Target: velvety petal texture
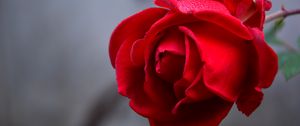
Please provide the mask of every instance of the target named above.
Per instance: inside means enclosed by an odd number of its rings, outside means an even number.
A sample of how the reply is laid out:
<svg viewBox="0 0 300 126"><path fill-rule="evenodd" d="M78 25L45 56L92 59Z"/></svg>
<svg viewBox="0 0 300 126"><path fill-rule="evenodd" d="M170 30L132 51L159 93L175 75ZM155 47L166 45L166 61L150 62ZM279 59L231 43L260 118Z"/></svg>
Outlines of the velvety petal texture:
<svg viewBox="0 0 300 126"><path fill-rule="evenodd" d="M109 52L111 63L116 71L116 78L118 85L118 90L121 95L128 97L130 101L129 105L134 111L149 119L150 126L218 126L228 113L235 103L239 110L248 116L260 105L263 98L263 94L262 89L270 87L278 69L277 60L277 56L264 40L263 27L265 11L270 9L271 5L270 1L265 0L159 0L154 0L155 4L162 8L150 8L142 11L126 19L119 24L112 34L109 47Z"/></svg>

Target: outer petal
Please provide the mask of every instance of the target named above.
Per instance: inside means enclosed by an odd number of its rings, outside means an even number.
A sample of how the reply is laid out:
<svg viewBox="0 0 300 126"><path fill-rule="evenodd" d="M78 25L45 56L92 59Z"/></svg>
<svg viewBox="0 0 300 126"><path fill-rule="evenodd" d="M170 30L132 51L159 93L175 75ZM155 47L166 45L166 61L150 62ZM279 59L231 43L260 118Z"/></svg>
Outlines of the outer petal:
<svg viewBox="0 0 300 126"><path fill-rule="evenodd" d="M264 40L264 37L263 32L256 28L252 29L251 30L255 37L254 43L253 43L257 52L258 56L259 70L258 69L259 75L259 82L258 87L263 88L268 88L272 83L278 70L278 59L276 54Z"/></svg>
<svg viewBox="0 0 300 126"><path fill-rule="evenodd" d="M154 64L154 60L152 60L151 65L144 70L144 66L137 66L131 62L130 53L132 46L133 41L125 41L120 48L116 58L116 70L118 86L119 93L126 96L130 99L130 105L133 110L143 116L148 117L165 120L169 118L173 118L173 115L171 113L172 108L175 103L175 97L172 93L172 87L168 84L167 84L159 78L155 76L154 69L155 71Z"/></svg>
<svg viewBox="0 0 300 126"><path fill-rule="evenodd" d="M174 120L168 121L160 121L153 119L150 118L149 121L151 126L218 126L219 124L226 116L231 108L233 103L228 102L221 99L217 97L204 101L202 101L190 104L185 104L180 107L178 111L178 116Z"/></svg>
<svg viewBox="0 0 300 126"><path fill-rule="evenodd" d="M248 89L247 89L241 94L236 103L237 105L238 110L242 112L246 115L248 116L260 105L263 98L263 93L262 93L260 88L249 87Z"/></svg>
<svg viewBox="0 0 300 126"><path fill-rule="evenodd" d="M247 69L245 69L247 66L247 60L248 56L247 51L247 43L225 30L212 24L203 22L204 23L193 24L187 28L182 28L182 30L192 37L197 43L198 48L201 52L201 57L204 62L203 71L204 83L208 89L223 98L229 101L234 102L237 98L243 85L243 81L245 80ZM221 32L223 34L217 34Z"/></svg>
<svg viewBox="0 0 300 126"><path fill-rule="evenodd" d="M150 26L162 16L167 12L163 9L153 8L141 12L129 18L122 22L114 32L111 39L110 48L110 55L112 64L115 64L118 87L119 93L130 98L130 106L138 113L146 117L157 114L156 115L160 114L167 117L170 117L170 112L165 111L166 115L162 110L166 110L162 104L158 105L153 100L144 90L145 86L144 87L145 79L145 74L144 67L137 65L132 62L132 57L131 53L132 51L133 43L140 38L144 37L145 31L149 30ZM151 83L160 84L164 83L159 83L151 82L147 81L147 83ZM139 27L144 26L146 27Z"/></svg>
<svg viewBox="0 0 300 126"><path fill-rule="evenodd" d="M124 96L128 97L130 100L130 106L138 113L145 116L149 116L149 113L154 112L159 110L156 109L152 107L156 105L150 104L151 103L148 97L144 91L144 86L143 84L145 80L145 76L143 67L137 67L131 62L130 57L130 52L132 44L132 41L125 41L120 48L116 57L116 73L118 88L119 93ZM136 108L141 108L137 110Z"/></svg>
<svg viewBox="0 0 300 126"><path fill-rule="evenodd" d="M188 14L190 13L194 13L205 10L208 11L213 11L223 13L229 13L225 6L220 2L215 0L155 0L155 4L159 5L160 6L169 8L172 10L178 11L182 13Z"/></svg>
<svg viewBox="0 0 300 126"><path fill-rule="evenodd" d="M170 8L174 8L174 5L176 5L176 1L178 0L154 0L154 3L159 6L168 8L172 9Z"/></svg>
<svg viewBox="0 0 300 126"><path fill-rule="evenodd" d="M132 44L132 42L130 41L125 41L120 48L116 57L116 74L118 86L118 89L119 93L130 98L134 98L142 96L144 96L140 94L143 88L142 85L144 82L144 74L143 67L137 67L131 62L130 57L130 52Z"/></svg>
<svg viewBox="0 0 300 126"><path fill-rule="evenodd" d="M274 79L278 69L278 64L277 57L273 50L269 47L265 41L264 42L263 34L260 30L256 29L251 29L252 33L254 34L255 38L252 43L253 43L253 46L256 53L256 60L253 60L252 64L253 65L249 67L252 68L252 73L250 73L249 77L248 75L250 84L248 84L247 88L246 86L243 92L240 96L237 101L237 108L248 116L259 106L263 98L263 93L261 92L261 88L268 88L272 83Z"/></svg>
<svg viewBox="0 0 300 126"><path fill-rule="evenodd" d="M120 47L124 42L125 41L134 41L138 39L143 38L146 32L150 28L152 24L163 16L167 13L167 10L159 8L151 8L142 11L122 21L117 27L114 31L111 37L109 48L109 53L112 66L115 67L115 59Z"/></svg>
<svg viewBox="0 0 300 126"><path fill-rule="evenodd" d="M130 53L131 59L132 62L137 66L144 66L145 63L144 62L145 57L144 56L144 50L147 48L145 43L144 39L140 39L138 40L137 40L133 43L132 48Z"/></svg>

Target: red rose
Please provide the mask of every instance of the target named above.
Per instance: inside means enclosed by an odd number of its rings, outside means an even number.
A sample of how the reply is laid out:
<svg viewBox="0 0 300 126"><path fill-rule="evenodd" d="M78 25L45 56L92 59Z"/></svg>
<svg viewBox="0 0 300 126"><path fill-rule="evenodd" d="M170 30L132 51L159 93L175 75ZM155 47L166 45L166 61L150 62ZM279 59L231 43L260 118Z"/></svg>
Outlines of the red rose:
<svg viewBox="0 0 300 126"><path fill-rule="evenodd" d="M116 70L116 74L119 93L129 98L131 108L138 113L148 118L151 126L214 126L219 124L228 113L234 103L236 103L239 110L249 116L259 105L263 96L261 89L269 87L271 84L277 71L277 56L264 40L263 34L261 30L264 22L264 12L269 2L260 0L240 0L156 0L155 4L169 9L159 8L150 8L136 14L124 20L115 30L112 35L109 48L109 52L112 65ZM244 5L247 8L243 10Z"/></svg>

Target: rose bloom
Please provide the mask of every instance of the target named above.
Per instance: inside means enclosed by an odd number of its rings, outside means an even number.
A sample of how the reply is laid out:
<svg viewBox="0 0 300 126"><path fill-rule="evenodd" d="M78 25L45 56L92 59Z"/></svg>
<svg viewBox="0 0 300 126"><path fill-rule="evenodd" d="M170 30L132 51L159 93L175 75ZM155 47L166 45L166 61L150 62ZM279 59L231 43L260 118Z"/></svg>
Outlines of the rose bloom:
<svg viewBox="0 0 300 126"><path fill-rule="evenodd" d="M142 11L128 18L121 22L112 34L109 48L109 52L112 65L115 69L118 86L118 90L120 94L129 98L131 108L136 112L144 117L148 118L151 126L217 126L224 119L235 102L240 111L249 116L260 104L263 97L262 88L268 88L271 84L277 72L277 56L264 40L264 35L262 31L265 17L265 11L271 8L271 2L263 0L156 0L155 3L161 8L150 8Z"/></svg>

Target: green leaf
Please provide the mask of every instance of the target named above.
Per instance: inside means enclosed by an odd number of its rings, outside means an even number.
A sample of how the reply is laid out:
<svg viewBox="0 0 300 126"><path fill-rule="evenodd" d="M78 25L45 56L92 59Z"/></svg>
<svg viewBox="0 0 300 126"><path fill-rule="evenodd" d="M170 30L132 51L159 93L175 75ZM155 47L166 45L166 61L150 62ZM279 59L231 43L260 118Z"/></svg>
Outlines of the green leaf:
<svg viewBox="0 0 300 126"><path fill-rule="evenodd" d="M286 79L287 80L291 79L291 78L300 73L300 53L284 52L286 53L280 53L278 54L279 60L279 66L283 73Z"/></svg>
<svg viewBox="0 0 300 126"><path fill-rule="evenodd" d="M265 40L270 44L282 45L283 42L276 36L279 31L283 28L284 24L284 18L282 18L278 20L271 26L271 28L265 31Z"/></svg>

